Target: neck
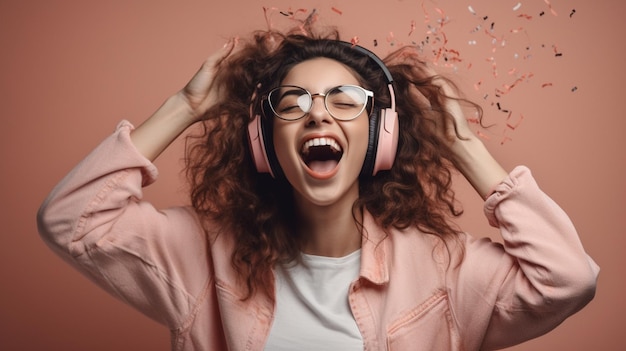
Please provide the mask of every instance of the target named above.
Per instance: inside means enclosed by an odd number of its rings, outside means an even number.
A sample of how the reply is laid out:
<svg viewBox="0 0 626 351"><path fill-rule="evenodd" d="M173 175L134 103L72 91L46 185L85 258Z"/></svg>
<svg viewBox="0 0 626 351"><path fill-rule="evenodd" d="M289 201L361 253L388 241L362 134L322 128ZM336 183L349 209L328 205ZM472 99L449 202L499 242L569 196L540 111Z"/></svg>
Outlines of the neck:
<svg viewBox="0 0 626 351"><path fill-rule="evenodd" d="M356 221L352 213L352 205L357 197L347 197L347 199L328 206L318 206L310 203L304 204L303 201L297 200L300 222L299 229L304 239L302 250L304 253L321 256L334 257L343 257L357 250L361 247L361 231L356 222L362 222L362 214L359 212L355 213L356 217Z"/></svg>

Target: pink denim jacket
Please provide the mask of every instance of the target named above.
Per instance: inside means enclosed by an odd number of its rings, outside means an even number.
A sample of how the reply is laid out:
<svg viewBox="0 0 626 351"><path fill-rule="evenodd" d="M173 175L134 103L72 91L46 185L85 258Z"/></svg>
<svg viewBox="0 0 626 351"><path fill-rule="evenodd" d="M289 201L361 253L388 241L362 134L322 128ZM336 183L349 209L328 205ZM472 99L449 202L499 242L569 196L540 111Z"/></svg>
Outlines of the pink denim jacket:
<svg viewBox="0 0 626 351"><path fill-rule="evenodd" d="M490 223L500 229L505 245L465 235L445 245L435 236L421 233L416 229L382 231L369 214L365 216L360 277L350 285L349 303L364 341L364 350L472 350L502 348L546 333L588 303L594 296L599 268L585 252L572 224L564 212L538 188L528 169L518 166L485 202L485 212ZM241 301L242 287L230 263L233 242L227 233L205 233L193 208L179 207L159 210L142 200L142 187L156 181L157 171L154 165L139 154L130 141L129 134L133 127L127 122L121 122L116 131L65 177L43 204L38 214L39 231L46 242L63 258L107 291L170 329L173 350L262 350L273 321L274 297L259 293L247 301Z"/></svg>

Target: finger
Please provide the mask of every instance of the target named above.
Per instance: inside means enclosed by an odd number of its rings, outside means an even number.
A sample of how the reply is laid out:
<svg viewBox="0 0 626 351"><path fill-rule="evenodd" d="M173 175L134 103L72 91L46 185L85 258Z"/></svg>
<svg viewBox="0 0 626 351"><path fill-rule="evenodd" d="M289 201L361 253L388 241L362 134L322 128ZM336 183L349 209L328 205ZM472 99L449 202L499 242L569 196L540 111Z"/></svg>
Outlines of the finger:
<svg viewBox="0 0 626 351"><path fill-rule="evenodd" d="M228 40L223 46L223 47L216 51L208 57L205 61L203 65L203 69L212 69L219 64L234 51L239 39L235 37Z"/></svg>

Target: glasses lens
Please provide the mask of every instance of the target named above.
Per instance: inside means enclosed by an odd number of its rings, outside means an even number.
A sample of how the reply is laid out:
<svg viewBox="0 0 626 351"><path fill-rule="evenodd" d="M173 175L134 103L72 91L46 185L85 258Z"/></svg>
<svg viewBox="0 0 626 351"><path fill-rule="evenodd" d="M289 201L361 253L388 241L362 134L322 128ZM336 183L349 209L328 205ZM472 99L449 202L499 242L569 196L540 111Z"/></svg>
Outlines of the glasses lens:
<svg viewBox="0 0 626 351"><path fill-rule="evenodd" d="M331 89L326 95L325 101L328 112L335 118L341 120L349 120L355 118L362 113L365 108L367 101L367 95L365 90L356 86L338 86L338 87Z"/></svg>
<svg viewBox="0 0 626 351"><path fill-rule="evenodd" d="M297 119L305 115L310 109L312 102L311 97L307 91L299 87L283 86L271 91L268 97L271 108L276 115L284 119L293 120Z"/></svg>

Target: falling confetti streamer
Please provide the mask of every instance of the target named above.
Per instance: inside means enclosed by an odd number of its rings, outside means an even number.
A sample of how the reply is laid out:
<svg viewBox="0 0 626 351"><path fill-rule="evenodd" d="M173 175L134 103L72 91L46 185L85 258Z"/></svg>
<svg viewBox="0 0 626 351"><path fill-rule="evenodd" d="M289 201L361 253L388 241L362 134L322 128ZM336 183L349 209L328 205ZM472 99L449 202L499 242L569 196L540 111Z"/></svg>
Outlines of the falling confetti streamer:
<svg viewBox="0 0 626 351"><path fill-rule="evenodd" d="M514 130L518 128L522 122L524 118L524 115L520 114L516 121L511 118L513 114L512 113L508 116L506 125L509 129Z"/></svg>
<svg viewBox="0 0 626 351"><path fill-rule="evenodd" d="M546 58L561 58L565 50L554 43L540 43L547 34L538 31L538 26L548 22L544 15L549 12L555 17L558 13L550 0L541 1L537 13L529 13L530 7L521 0L512 2L508 12L483 13L485 9L478 8L475 4L466 4L467 11L462 11L466 21L461 18L451 18L453 12L458 17L458 12L449 11L440 2L423 0L417 10L418 16L423 16L423 26L421 18L410 19L406 24L408 31L401 30L390 31L376 39L370 39L374 47L398 47L406 44L413 45L421 54L425 61L441 70L456 74L460 71L471 72L475 79L469 91L483 101L485 118L495 118L487 132L485 124L477 117L467 118L478 135L485 140L496 139L502 144L509 142L524 118L515 95L528 93L528 89L544 89L548 92L552 86L557 89L563 85L547 80L533 84L528 83L534 81L533 66L537 62L544 64ZM345 13L334 6L329 9L340 15ZM466 31L459 31L458 23L466 23ZM354 36L351 41L354 45L359 43L359 36ZM569 17L575 16L576 10L570 8ZM473 50L472 56L465 57L466 50ZM577 91L578 87L570 86L571 92ZM546 70L542 66L541 73ZM495 131L494 126L501 129ZM527 86L523 90L520 86Z"/></svg>
<svg viewBox="0 0 626 351"><path fill-rule="evenodd" d="M410 26L410 30L408 34L408 36L411 36L415 30L416 26L414 19L413 21L412 19Z"/></svg>

